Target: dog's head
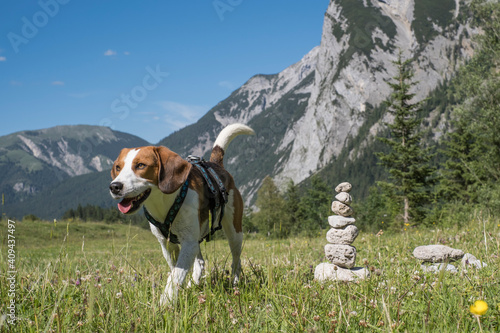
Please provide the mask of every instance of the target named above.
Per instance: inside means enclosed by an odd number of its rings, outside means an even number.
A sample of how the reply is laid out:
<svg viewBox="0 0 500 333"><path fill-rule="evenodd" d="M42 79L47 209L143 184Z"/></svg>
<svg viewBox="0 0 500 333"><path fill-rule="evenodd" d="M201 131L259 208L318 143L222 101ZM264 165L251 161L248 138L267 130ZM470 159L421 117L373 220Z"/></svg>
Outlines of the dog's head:
<svg viewBox="0 0 500 333"><path fill-rule="evenodd" d="M177 154L165 147L156 147L148 146L132 149L126 148L122 150L113 165L111 172L112 181L109 187L111 195L114 199L122 199L118 205L119 210L125 214L131 214L137 211L141 206L149 197L152 191L158 189L165 194L171 194L178 190L186 180L192 167L191 164L183 159Z"/></svg>

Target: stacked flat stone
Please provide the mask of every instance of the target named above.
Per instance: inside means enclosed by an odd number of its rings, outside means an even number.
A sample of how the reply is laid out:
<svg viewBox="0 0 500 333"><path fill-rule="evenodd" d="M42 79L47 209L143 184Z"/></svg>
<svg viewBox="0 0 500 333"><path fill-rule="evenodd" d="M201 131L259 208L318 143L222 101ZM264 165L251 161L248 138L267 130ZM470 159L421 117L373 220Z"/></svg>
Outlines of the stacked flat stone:
<svg viewBox="0 0 500 333"><path fill-rule="evenodd" d="M334 190L338 193L334 198L338 200L332 202L332 211L338 215L328 216L328 222L331 228L327 233L326 238L329 244L325 244L325 254L330 263L322 263L317 266L315 272L315 278L320 281L333 280L352 281L359 278L365 278L369 276L369 271L365 268L355 267L356 253L356 248L351 245L359 234L358 228L354 225L356 221L352 216L354 212L350 206L352 202L352 198L349 193L352 188L352 184L345 182L338 185Z"/></svg>

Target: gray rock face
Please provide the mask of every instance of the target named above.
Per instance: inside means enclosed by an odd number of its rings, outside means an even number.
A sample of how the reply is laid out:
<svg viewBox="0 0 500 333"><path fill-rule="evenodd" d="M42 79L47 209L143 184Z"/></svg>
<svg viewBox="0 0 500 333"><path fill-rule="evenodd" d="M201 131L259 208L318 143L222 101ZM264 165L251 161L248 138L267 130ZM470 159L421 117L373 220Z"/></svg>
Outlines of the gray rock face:
<svg viewBox="0 0 500 333"><path fill-rule="evenodd" d="M334 244L342 244L349 245L354 242L359 232L357 227L353 225L349 225L344 228L340 229L332 228L327 232L326 238L329 243Z"/></svg>
<svg viewBox="0 0 500 333"><path fill-rule="evenodd" d="M335 190L337 193L344 192L350 192L351 188L352 190L352 186L351 184L347 182L342 182L344 183L340 183L335 189Z"/></svg>
<svg viewBox="0 0 500 333"><path fill-rule="evenodd" d="M473 255L469 253L466 253L463 257L461 261L462 267L466 268L470 267L474 267L478 269L480 269L487 266L487 264L479 260Z"/></svg>
<svg viewBox="0 0 500 333"><path fill-rule="evenodd" d="M354 218L350 217L346 217L338 215L333 215L328 217L328 221L330 226L334 228L342 228L348 225L353 225L356 221Z"/></svg>
<svg viewBox="0 0 500 333"><path fill-rule="evenodd" d="M352 208L347 205L342 203L338 201L333 201L331 209L336 214L346 217L352 216L354 212L353 212Z"/></svg>
<svg viewBox="0 0 500 333"><path fill-rule="evenodd" d="M392 89L386 82L396 74L396 68L391 61L395 60L399 49L403 50L406 59L419 55L412 64L415 71L415 81L420 82L416 100L421 100L442 82L453 77L455 71L473 51L470 39L478 30L463 22L449 22L444 25L436 25L436 21L428 22L432 29L423 35L413 28L413 22L425 22L428 14L416 9L416 0L382 0L378 1L330 1L324 19L320 45L312 50L301 60L276 75L256 75L210 111L210 117L215 118L200 132L194 124L176 132L162 143L184 157L190 154L201 156L211 151L215 137L221 127L231 123L240 122L247 124L253 120L264 120L269 108L282 108L294 103L291 107L303 109L302 115L291 123L289 117L283 114L279 119L283 124L289 124L284 134L277 131L262 152L269 156L284 154L277 164L269 164L259 177L246 177L242 171L236 180L247 203L251 202L261 185L263 177L270 174L280 188L291 179L297 184L308 178L311 174L327 166L340 155L346 144L359 135L360 128L367 123L369 107L378 105L389 97ZM355 161L371 146L370 142L384 127L383 122L393 123L391 116L385 116L370 127L368 133L350 153L349 159ZM249 157L245 149L231 148L235 157L227 160L227 166L236 167ZM456 14L467 9L459 0L455 2L442 1L444 8L451 11L456 9ZM447 122L443 116L438 126L431 126L435 141L441 136ZM364 20L365 14L358 18L356 7L360 4L374 14L369 21ZM185 137L191 137L193 131L199 131L197 139L182 143ZM269 129L264 126L261 130L254 128L258 133Z"/></svg>
<svg viewBox="0 0 500 333"><path fill-rule="evenodd" d="M329 263L322 263L317 266L316 267L314 275L316 280L321 281L331 281L335 280L346 281L353 281L359 279L364 279L369 278L370 274L369 270L363 267L357 267L350 269L343 268L333 264Z"/></svg>
<svg viewBox="0 0 500 333"><path fill-rule="evenodd" d="M442 245L428 245L424 246L420 246L414 249L413 253L414 257L421 260L425 262L435 262L454 261L460 259L464 256L464 252L461 250Z"/></svg>
<svg viewBox="0 0 500 333"><path fill-rule="evenodd" d="M356 256L356 248L350 245L331 244L327 244L325 247L325 253L326 257L331 263L344 268L350 268L354 267Z"/></svg>
<svg viewBox="0 0 500 333"><path fill-rule="evenodd" d="M347 205L350 205L352 202L352 198L350 194L346 192L341 192L335 196L336 199L341 202Z"/></svg>

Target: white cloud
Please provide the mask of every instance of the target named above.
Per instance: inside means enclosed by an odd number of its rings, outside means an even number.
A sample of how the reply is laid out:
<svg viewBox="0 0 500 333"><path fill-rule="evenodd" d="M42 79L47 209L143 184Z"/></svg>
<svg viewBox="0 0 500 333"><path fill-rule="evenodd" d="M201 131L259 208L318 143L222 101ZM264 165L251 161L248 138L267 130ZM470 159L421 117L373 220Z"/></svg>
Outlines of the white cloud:
<svg viewBox="0 0 500 333"><path fill-rule="evenodd" d="M128 55L126 56L130 55L130 52L129 51L125 51L124 54L124 55Z"/></svg>
<svg viewBox="0 0 500 333"><path fill-rule="evenodd" d="M109 49L103 53L105 54L103 55L108 56L113 56L117 54L116 51Z"/></svg>
<svg viewBox="0 0 500 333"><path fill-rule="evenodd" d="M3 56L0 56L0 62L3 62L7 60L7 58Z"/></svg>
<svg viewBox="0 0 500 333"><path fill-rule="evenodd" d="M208 108L204 106L196 105L189 105L171 101L162 101L156 104L161 106L167 113L163 116L163 120L168 124L175 129L179 129L184 127L195 122L202 116L206 113Z"/></svg>
<svg viewBox="0 0 500 333"><path fill-rule="evenodd" d="M229 90L231 90L231 91L236 89L235 85L232 82L228 81L221 81L217 84L221 87L225 88Z"/></svg>
<svg viewBox="0 0 500 333"><path fill-rule="evenodd" d="M11 82L10 80L10 85L13 86L21 86L24 84L20 81L12 80Z"/></svg>
<svg viewBox="0 0 500 333"><path fill-rule="evenodd" d="M53 80L52 85L55 85L62 86L66 84L62 81L54 81Z"/></svg>

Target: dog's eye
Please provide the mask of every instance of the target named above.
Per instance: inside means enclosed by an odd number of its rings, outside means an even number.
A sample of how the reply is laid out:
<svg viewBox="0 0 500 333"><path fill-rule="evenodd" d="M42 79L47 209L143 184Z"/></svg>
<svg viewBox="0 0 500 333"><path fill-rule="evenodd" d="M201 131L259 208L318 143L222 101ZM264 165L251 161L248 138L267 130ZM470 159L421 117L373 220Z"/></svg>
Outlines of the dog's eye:
<svg viewBox="0 0 500 333"><path fill-rule="evenodd" d="M136 169L143 169L147 166L146 165L142 163L138 163L136 166Z"/></svg>
<svg viewBox="0 0 500 333"><path fill-rule="evenodd" d="M117 165L115 168L116 171L119 172L121 171L121 167Z"/></svg>

